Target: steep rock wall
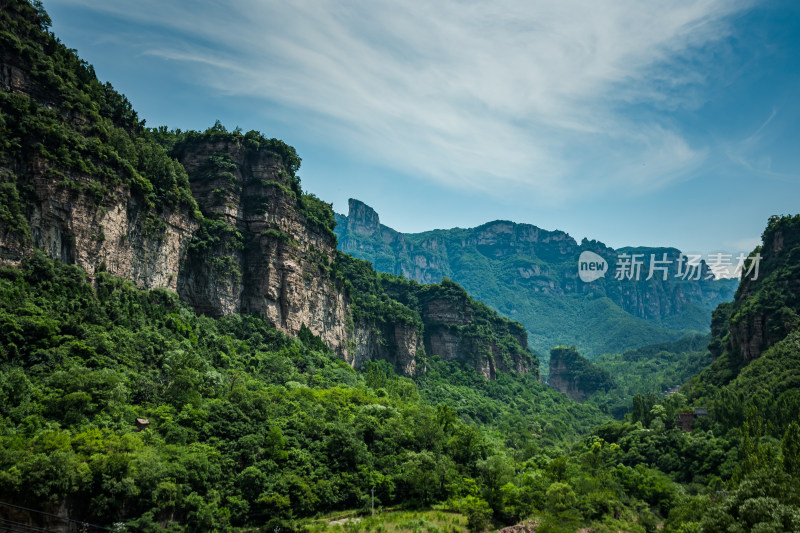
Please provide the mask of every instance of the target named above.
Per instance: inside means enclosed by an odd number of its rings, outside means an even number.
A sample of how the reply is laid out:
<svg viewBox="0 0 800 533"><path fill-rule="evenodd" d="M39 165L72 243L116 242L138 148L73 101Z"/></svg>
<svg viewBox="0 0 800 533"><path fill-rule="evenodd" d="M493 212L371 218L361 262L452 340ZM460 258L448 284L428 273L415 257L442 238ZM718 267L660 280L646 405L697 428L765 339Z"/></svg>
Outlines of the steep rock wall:
<svg viewBox="0 0 800 533"><path fill-rule="evenodd" d="M424 350L423 325L415 312L382 294L377 274L368 266L361 273L366 278L365 293L356 295L341 268L342 257L336 249L333 212L328 204L302 191L296 173L301 161L292 147L254 132L229 132L218 123L204 133L145 128L128 100L109 84L98 81L92 67L47 32L47 23L29 3L17 2L0 11L7 32L0 35L0 125L0 263L14 265L37 247L53 258L77 265L93 276L101 270L131 280L139 287L173 289L199 312L215 316L242 313L259 314L290 335L298 334L304 325L350 364L359 365L372 358L387 359L400 373L411 374L419 370L419 356ZM375 212L362 205L351 229L354 235L402 240L399 234L384 231ZM368 313L356 319L354 297ZM431 264L415 259L422 269Z"/></svg>
<svg viewBox="0 0 800 533"><path fill-rule="evenodd" d="M63 179L54 179L48 170L50 166L34 159L24 172L15 172L18 188L25 191L26 216L30 230L29 236L0 231L4 263L15 264L34 247L42 249L51 257L81 267L92 276L100 269L131 280L139 287L147 289L161 287L176 290L180 268L190 241L198 223L186 209L164 210L159 217L162 223L154 226L148 217L151 209L143 205L143 200L123 184L112 188L100 199L87 189L74 185L93 181L91 176L72 174L68 187Z"/></svg>
<svg viewBox="0 0 800 533"><path fill-rule="evenodd" d="M188 144L179 151L179 159L189 174L192 192L202 212L217 225L209 230L210 246L205 246L200 235L195 242L198 253L190 253L181 274L178 290L182 298L204 312L216 316L234 313L254 313L264 317L286 332L295 335L303 324L344 358L353 361L348 349L346 325L349 312L348 303L330 270L336 254L336 239L306 218L298 207L301 192L278 155L266 149L253 149L238 141L226 137L218 140L210 138Z"/></svg>

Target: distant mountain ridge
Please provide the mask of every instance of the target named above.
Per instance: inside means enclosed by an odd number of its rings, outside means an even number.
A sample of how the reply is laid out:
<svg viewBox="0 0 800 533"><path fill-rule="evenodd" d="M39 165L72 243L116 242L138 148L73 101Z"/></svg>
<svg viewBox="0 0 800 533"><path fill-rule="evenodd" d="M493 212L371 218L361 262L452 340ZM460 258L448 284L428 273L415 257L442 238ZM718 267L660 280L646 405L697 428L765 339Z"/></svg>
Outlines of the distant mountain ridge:
<svg viewBox="0 0 800 533"><path fill-rule="evenodd" d="M584 240L580 243L563 231L548 231L532 225L497 220L472 228L457 228L405 234L381 224L378 213L363 202L351 198L348 215L336 214L336 230L340 250L371 262L377 270L398 275L423 283L435 283L446 277L464 286L470 293L527 327L530 347L544 357L556 344L573 345L589 357L677 339L687 334L708 332L710 312L719 304L732 299L738 280L677 279L680 251L674 248L643 247L614 249L596 240ZM593 251L608 263L606 276L588 284L578 278L578 258L583 251ZM645 262L640 280L616 280L617 256L622 253L643 255ZM667 279L663 280L659 271L652 280L646 280L651 253L658 260L668 258ZM703 264L701 278L705 278L709 268Z"/></svg>

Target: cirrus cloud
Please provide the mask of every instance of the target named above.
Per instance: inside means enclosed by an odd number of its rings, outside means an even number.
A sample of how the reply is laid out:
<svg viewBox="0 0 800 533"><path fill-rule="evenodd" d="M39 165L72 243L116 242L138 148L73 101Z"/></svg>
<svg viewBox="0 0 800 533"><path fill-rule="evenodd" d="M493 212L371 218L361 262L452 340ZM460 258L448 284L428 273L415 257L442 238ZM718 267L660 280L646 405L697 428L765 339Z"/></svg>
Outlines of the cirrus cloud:
<svg viewBox="0 0 800 533"><path fill-rule="evenodd" d="M260 99L285 111L285 120L301 120L316 139L396 170L451 186L498 194L525 191L546 202L566 201L575 195L624 189L633 194L650 192L687 177L706 158L706 148L693 145L669 115L676 109L690 109L703 103L703 87L715 67L713 52L729 35L729 18L749 4L722 0L624 1L569 0L555 2L512 0L497 2L444 0L440 2L214 2L168 3L152 0L105 2L71 1L92 9L101 10L157 28L139 42L140 52L174 62L186 74L219 94Z"/></svg>

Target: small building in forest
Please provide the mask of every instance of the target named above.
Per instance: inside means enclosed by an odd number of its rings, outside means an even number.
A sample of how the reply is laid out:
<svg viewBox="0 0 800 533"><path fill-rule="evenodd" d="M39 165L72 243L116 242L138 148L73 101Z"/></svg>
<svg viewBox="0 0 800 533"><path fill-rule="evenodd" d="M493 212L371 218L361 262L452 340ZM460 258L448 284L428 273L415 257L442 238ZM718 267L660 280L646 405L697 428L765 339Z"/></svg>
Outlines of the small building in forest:
<svg viewBox="0 0 800 533"><path fill-rule="evenodd" d="M708 409L703 407L699 408L685 409L679 412L676 418L676 428L689 432L692 430L692 425L695 419L700 418L704 418L708 416Z"/></svg>
<svg viewBox="0 0 800 533"><path fill-rule="evenodd" d="M688 432L691 431L691 426L694 419L694 413L692 409L688 409L682 411L678 413L676 421L676 426L677 428Z"/></svg>

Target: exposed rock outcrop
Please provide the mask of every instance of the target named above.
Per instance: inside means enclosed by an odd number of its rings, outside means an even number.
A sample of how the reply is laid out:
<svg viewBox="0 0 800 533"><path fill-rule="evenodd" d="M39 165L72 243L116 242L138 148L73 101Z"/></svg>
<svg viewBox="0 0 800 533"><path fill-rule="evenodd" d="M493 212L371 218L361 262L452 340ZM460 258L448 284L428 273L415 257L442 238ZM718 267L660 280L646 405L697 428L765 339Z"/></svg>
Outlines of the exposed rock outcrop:
<svg viewBox="0 0 800 533"><path fill-rule="evenodd" d="M786 386L796 388L796 382L792 374L797 354L795 338L800 327L800 226L800 215L771 217L762 237L762 243L749 255L754 258L745 264L740 284L733 301L722 304L712 314L712 339L708 347L715 360L700 376L700 383L712 384L719 387L731 383L732 388L746 387L751 395L757 386L760 397L764 386L765 396L777 399ZM770 405L760 399L758 405Z"/></svg>
<svg viewBox="0 0 800 533"><path fill-rule="evenodd" d="M146 289L160 287L176 290L182 261L198 223L186 209L167 210L161 213L159 227L153 227L149 218L150 208L144 206L142 198L133 193L129 187L120 185L113 188L100 199L85 187L66 186L48 175L49 166L36 159L32 161L26 172L16 172L18 188L29 191L25 198L26 216L30 231L28 236L0 231L4 263L15 264L34 247L44 250L50 257L84 268L92 277L99 269L132 280L138 287ZM91 176L72 174L70 184L92 183Z"/></svg>
<svg viewBox="0 0 800 533"><path fill-rule="evenodd" d="M400 323L390 324L382 328L372 324L362 322L355 326L351 343L352 349L348 353L350 363L356 367L361 367L366 361L375 360L384 360L390 363L398 373L406 375L414 375L421 370L418 363L418 356L424 352L422 336L418 328L408 324Z"/></svg>
<svg viewBox="0 0 800 533"><path fill-rule="evenodd" d="M610 389L613 385L612 379L608 372L580 355L574 347L559 346L552 349L550 353L549 370L549 385L556 390L565 394L573 400L582 401L597 392Z"/></svg>
<svg viewBox="0 0 800 533"><path fill-rule="evenodd" d="M0 263L14 265L38 247L50 257L79 266L92 277L103 271L131 280L141 289L164 288L175 291L199 312L214 316L242 313L258 314L293 336L307 328L350 364L359 366L369 359L386 359L402 374L416 373L426 344L452 358L471 361L489 378L500 369L525 371L534 365L507 358L516 351L529 360L533 356L523 346L508 348L507 331L515 328L495 319L479 324L468 315L477 307L465 296L456 307L434 302L424 311L400 303L383 294L377 274L367 265L356 273L364 283L347 278L337 246L332 207L302 190L296 173L301 161L292 147L254 132L229 132L218 123L205 132L173 132L163 128L148 130L125 97L97 79L93 69L47 31L47 21L29 3L17 2L1 11L9 27L0 50L0 111L4 142L0 144ZM377 213L365 205L353 201L350 234L402 246L403 236L380 225ZM443 243L432 241L419 248L433 259L426 261L422 252L413 259L415 274L430 268ZM425 333L421 315L429 316L432 332ZM494 345L480 339L502 339Z"/></svg>
<svg viewBox="0 0 800 533"><path fill-rule="evenodd" d="M471 366L487 379L495 379L500 372L532 373L539 377L538 361L528 348L526 331L520 324L499 316L496 312L469 297L465 290L446 278L441 284L424 286L401 280L383 282L388 294L394 298L418 311L422 324L422 338L426 354L438 356L447 361L457 361Z"/></svg>
<svg viewBox="0 0 800 533"><path fill-rule="evenodd" d="M754 268L748 276L746 270L734 300L729 308L718 309L720 326L716 329L714 345L718 355L720 351L715 344L724 346L738 365L745 365L762 354L768 348L781 340L800 326L800 277L797 273L798 258L800 254L800 217L773 217L763 236L763 244L753 252L761 255L757 271L754 264L748 263L747 269Z"/></svg>
<svg viewBox="0 0 800 533"><path fill-rule="evenodd" d="M680 280L678 274L680 251L673 248L624 248L616 250L596 241L585 240L579 244L568 234L562 231L548 231L532 225L499 220L469 229L436 230L419 234L403 234L380 224L378 215L370 206L350 198L348 216L337 215L340 249L374 263L376 269L413 279L421 283L439 282L444 276L459 281L459 270L464 267L451 265L465 250L474 250L481 255L494 260L517 258L511 266L514 276L527 281L525 286L534 292L557 297L576 294L605 295L632 315L645 319L659 320L679 314L690 304L698 304L709 310L721 299L731 296L736 282L715 282L708 279L708 268L704 263L697 279ZM609 263L609 274L604 278L590 284L579 281L577 274L577 262L579 254L587 249L604 257ZM614 280L617 254L637 254L642 263L640 280ZM650 255L658 261L668 260L667 280L658 272L648 281Z"/></svg>
<svg viewBox="0 0 800 533"><path fill-rule="evenodd" d="M253 313L263 316L285 331L294 335L305 325L344 358L354 362L354 355L349 354L345 325L348 314L348 303L330 270L336 254L336 237L309 220L299 207L302 193L278 155L266 149L252 149L234 138L221 136L188 143L179 149L179 159L188 171L193 195L204 214L215 222L207 224L208 233L196 237L180 277L178 291L182 298L203 312L216 316L234 313Z"/></svg>

